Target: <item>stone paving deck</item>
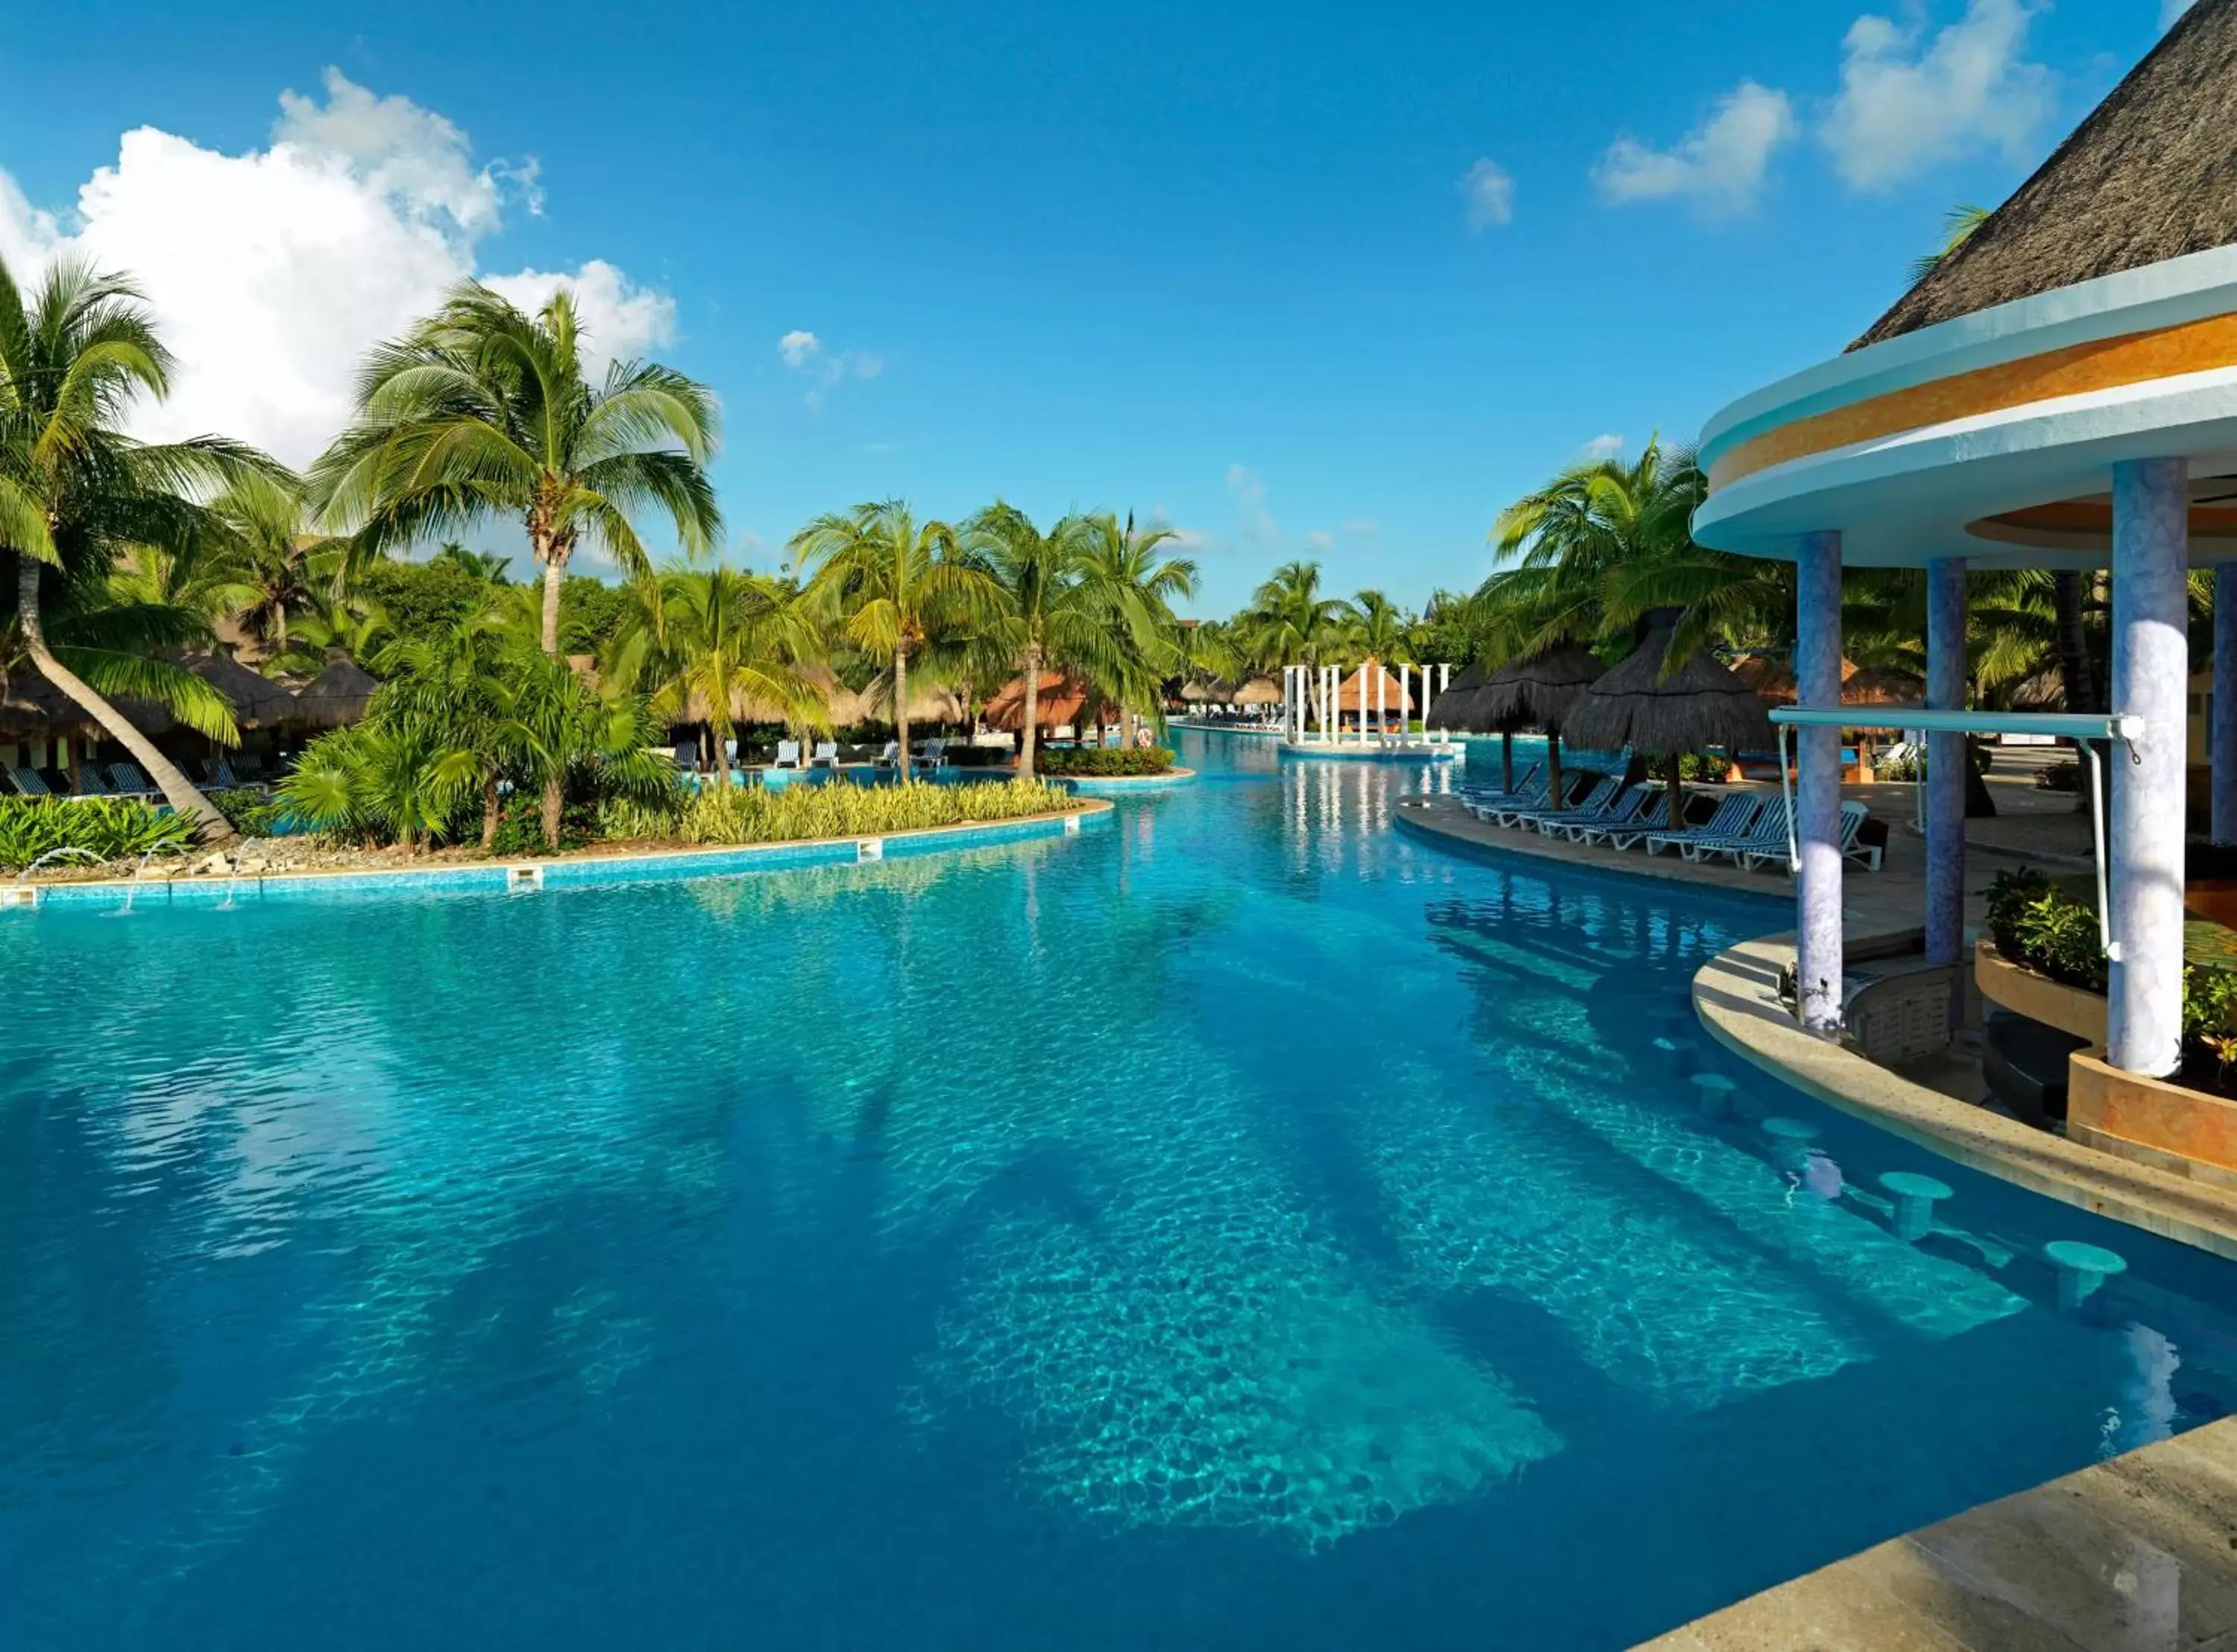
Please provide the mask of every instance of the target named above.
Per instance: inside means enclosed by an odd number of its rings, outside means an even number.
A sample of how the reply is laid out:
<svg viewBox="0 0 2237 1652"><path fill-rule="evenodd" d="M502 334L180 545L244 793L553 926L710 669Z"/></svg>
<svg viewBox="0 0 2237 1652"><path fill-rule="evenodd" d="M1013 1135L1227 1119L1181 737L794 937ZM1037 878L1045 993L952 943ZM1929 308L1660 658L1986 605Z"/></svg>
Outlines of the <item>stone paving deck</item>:
<svg viewBox="0 0 2237 1652"><path fill-rule="evenodd" d="M1774 1588L1644 1643L1649 1652L2237 1652L2237 1418L2221 1420L1926 1527Z"/></svg>

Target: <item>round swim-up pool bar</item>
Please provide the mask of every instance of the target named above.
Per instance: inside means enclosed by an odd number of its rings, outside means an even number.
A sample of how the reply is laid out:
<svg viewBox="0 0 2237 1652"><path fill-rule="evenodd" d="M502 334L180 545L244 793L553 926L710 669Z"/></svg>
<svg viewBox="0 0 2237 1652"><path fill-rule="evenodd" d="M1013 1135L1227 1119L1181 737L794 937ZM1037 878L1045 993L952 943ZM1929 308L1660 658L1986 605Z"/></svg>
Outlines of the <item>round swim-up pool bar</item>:
<svg viewBox="0 0 2237 1652"><path fill-rule="evenodd" d="M2237 208L2224 184L2237 116L2227 61L2237 48L2237 8L2206 6L2181 23L2015 195L1844 353L1739 399L1708 422L1699 446L1711 490L1693 524L1700 543L1729 552L1794 561L1798 569L1797 704L1798 1012L1807 1027L1831 1033L1840 1023L1843 971L1838 802L1841 572L1844 566L1924 566L1930 596L1927 707L1946 714L1929 738L1927 944L1933 961L1957 964L1962 940L1965 736L1996 723L2018 732L2025 720L1965 712L1965 576L1968 568L2109 569L2112 688L2102 732L2114 736L2108 858L2110 1063L2135 1074L2166 1076L2179 1065L2188 717L2187 576L2194 563L2222 564L2237 552ZM2217 568L2212 797L2214 839L2237 839L2237 582Z"/></svg>

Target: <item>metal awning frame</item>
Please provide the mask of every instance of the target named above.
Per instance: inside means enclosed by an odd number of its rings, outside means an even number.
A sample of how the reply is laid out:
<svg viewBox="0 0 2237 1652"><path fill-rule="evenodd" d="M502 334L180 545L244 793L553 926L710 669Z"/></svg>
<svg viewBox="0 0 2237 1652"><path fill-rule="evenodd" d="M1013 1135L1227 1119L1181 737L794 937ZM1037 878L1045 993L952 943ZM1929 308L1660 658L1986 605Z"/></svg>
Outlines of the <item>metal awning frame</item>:
<svg viewBox="0 0 2237 1652"><path fill-rule="evenodd" d="M1778 730L1781 787L1786 801L1791 872L1799 872L1798 832L1794 818L1790 732L1794 727L1877 728L1967 734L2033 734L2074 739L2088 759L2101 941L2108 961L2120 959L2119 944L2109 930L2109 880L2105 849L2102 772L2097 741L2121 741L2132 748L2145 734L2145 721L2135 714L2023 713L1900 707L1795 708L1774 708L1768 715Z"/></svg>

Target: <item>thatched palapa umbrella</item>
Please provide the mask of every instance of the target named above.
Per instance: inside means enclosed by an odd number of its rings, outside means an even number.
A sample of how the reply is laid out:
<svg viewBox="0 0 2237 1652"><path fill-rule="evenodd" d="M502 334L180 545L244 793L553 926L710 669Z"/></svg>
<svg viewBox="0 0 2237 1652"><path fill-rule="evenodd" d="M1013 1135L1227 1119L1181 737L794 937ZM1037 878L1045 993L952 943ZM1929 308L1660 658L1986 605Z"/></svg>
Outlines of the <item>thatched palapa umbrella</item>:
<svg viewBox="0 0 2237 1652"><path fill-rule="evenodd" d="M1683 792L1679 760L1684 754L1714 745L1733 751L1744 745L1767 746L1774 738L1762 697L1705 651L1697 650L1666 676L1665 661L1679 615L1677 610L1657 610L1650 617L1650 634L1636 650L1580 695L1567 714L1567 726L1571 740L1599 748L1631 750L1663 756L1668 762L1669 822L1674 826L1682 821Z"/></svg>
<svg viewBox="0 0 2237 1652"><path fill-rule="evenodd" d="M1558 806L1562 800L1559 745L1565 732L1574 740L1580 739L1565 726L1578 697L1605 675L1606 668L1592 652L1576 644L1561 644L1528 659L1511 661L1491 675L1479 695L1476 710L1487 725L1502 734L1503 783L1512 787L1511 734L1516 728L1535 724L1547 734L1548 805Z"/></svg>
<svg viewBox="0 0 2237 1652"><path fill-rule="evenodd" d="M1235 691L1232 701L1239 706L1250 707L1281 704L1283 697L1280 686L1271 678L1261 675L1253 677L1244 682Z"/></svg>
<svg viewBox="0 0 2237 1652"><path fill-rule="evenodd" d="M208 654L187 656L181 662L185 668L218 689L232 703L237 725L244 729L284 727L294 720L297 711L296 696L283 686L241 665L234 655L221 649Z"/></svg>
<svg viewBox="0 0 2237 1652"><path fill-rule="evenodd" d="M295 694L295 708L290 721L294 728L312 732L335 728L357 722L363 717L378 682L347 658L338 658L330 662L315 678Z"/></svg>

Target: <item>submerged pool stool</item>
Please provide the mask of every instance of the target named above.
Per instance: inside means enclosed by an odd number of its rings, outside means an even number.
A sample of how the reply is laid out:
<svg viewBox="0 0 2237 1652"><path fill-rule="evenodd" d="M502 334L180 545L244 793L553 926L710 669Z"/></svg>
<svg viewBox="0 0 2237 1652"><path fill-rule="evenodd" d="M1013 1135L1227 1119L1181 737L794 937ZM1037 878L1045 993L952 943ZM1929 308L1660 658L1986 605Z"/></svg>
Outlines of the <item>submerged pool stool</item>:
<svg viewBox="0 0 2237 1652"><path fill-rule="evenodd" d="M1798 1172L1806 1168L1812 1143L1820 1133L1818 1127L1801 1121L1782 1117L1771 1117L1763 1121L1762 1129L1772 1142L1772 1161L1780 1169Z"/></svg>
<svg viewBox="0 0 2237 1652"><path fill-rule="evenodd" d="M1931 1231L1934 1221L1932 1208L1936 1202L1953 1196L1950 1187L1930 1176L1909 1171L1896 1171L1882 1175L1878 1179L1880 1185L1893 1196L1892 1214L1893 1231L1898 1238L1913 1243Z"/></svg>
<svg viewBox="0 0 2237 1652"><path fill-rule="evenodd" d="M2107 1277L2124 1272L2128 1266L2123 1257L2103 1247L2076 1241L2054 1241L2044 1245L2043 1253L2057 1269L2060 1306L2068 1309L2077 1308L2096 1291Z"/></svg>
<svg viewBox="0 0 2237 1652"><path fill-rule="evenodd" d="M1719 1120L1731 1116L1737 1087L1732 1079L1718 1074L1703 1073L1693 1075L1690 1081L1695 1089L1699 1111L1706 1119Z"/></svg>

